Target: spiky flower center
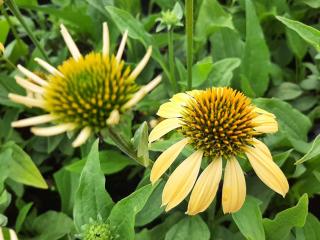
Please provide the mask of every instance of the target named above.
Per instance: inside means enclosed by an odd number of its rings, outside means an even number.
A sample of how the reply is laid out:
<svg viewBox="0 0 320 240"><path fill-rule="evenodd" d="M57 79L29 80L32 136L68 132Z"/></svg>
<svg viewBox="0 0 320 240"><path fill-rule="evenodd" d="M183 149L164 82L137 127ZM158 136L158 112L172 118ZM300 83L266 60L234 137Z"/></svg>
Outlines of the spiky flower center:
<svg viewBox="0 0 320 240"><path fill-rule="evenodd" d="M70 58L57 68L64 76L56 75L49 76L49 85L45 88L44 97L46 110L53 115L58 117L58 121L74 123L81 127L89 126L94 130L100 130L106 126L106 122L112 110L116 109L120 111L122 106L130 99L133 93L137 91L138 87L135 83L134 79L130 79L129 76L131 71L129 67L124 67L124 61L118 62L114 55L110 56L104 56L101 54L92 52L77 60Z"/></svg>
<svg viewBox="0 0 320 240"><path fill-rule="evenodd" d="M211 88L195 94L194 98L188 101L187 105L184 108L182 120L183 123L182 130L183 135L190 138L191 142L195 148L203 150L206 156L215 157L219 156L228 157L241 153L244 147L251 144L253 137L255 133L252 119L257 116L251 103L250 99L239 92L230 88Z"/></svg>

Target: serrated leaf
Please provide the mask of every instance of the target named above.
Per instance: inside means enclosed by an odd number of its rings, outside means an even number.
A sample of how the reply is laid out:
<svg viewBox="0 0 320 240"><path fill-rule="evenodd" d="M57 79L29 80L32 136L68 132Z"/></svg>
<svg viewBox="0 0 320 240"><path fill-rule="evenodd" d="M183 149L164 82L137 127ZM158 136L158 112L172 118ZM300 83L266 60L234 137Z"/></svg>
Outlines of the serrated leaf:
<svg viewBox="0 0 320 240"><path fill-rule="evenodd" d="M134 227L135 223L135 216L144 206L153 190L151 183L137 190L133 193L127 197L118 202L113 208L108 219L111 225L115 227L115 230L119 236L119 239L124 240L133 240L135 235Z"/></svg>
<svg viewBox="0 0 320 240"><path fill-rule="evenodd" d="M296 206L287 209L277 214L273 220L267 219L263 219L263 223L267 239L277 240L281 240L285 239L289 235L290 231L293 227L303 227L305 223L308 212L308 197L305 193L299 200Z"/></svg>
<svg viewBox="0 0 320 240"><path fill-rule="evenodd" d="M113 205L113 201L109 195L106 191L105 186L105 179L104 175L101 170L100 165L98 147L98 139L93 144L90 152L88 156L86 164L83 169L80 178L79 186L76 192L73 214L74 216L74 220L77 230L80 231L81 226L89 222L89 218L96 220L100 216L104 220L106 220L110 212Z"/></svg>

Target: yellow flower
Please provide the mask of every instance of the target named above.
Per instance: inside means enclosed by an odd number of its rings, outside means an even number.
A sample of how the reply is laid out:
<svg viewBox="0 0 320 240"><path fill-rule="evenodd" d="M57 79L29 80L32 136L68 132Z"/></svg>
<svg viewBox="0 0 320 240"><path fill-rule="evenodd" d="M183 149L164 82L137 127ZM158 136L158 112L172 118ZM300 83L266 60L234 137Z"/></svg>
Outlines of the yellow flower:
<svg viewBox="0 0 320 240"><path fill-rule="evenodd" d="M170 101L161 105L157 114L165 119L152 130L149 136L150 143L155 141L174 129L178 129L185 138L174 144L161 154L155 162L152 169L150 179L152 183L156 182L172 164L184 148L188 145L194 146L195 152L183 161L174 171L169 178L164 188L162 198L162 204L166 206L166 212L178 205L191 191L187 214L194 215L207 209L215 197L222 176L223 160L226 161L222 194L223 213L230 213L238 211L244 203L246 194L246 187L244 174L236 157L240 155L245 154L258 177L269 187L284 197L288 191L289 187L286 177L280 169L273 161L271 154L267 146L256 138L259 134L272 133L278 131L278 125L274 115L262 109L255 107L248 98L238 91L228 88L212 88L204 90L196 90L185 93L179 93L173 96ZM205 155L210 163L198 177L202 160Z"/></svg>
<svg viewBox="0 0 320 240"><path fill-rule="evenodd" d="M103 48L101 53L97 52L92 52L82 56L75 43L66 28L61 24L61 33L68 48L72 56L56 68L38 57L34 60L49 73L45 78L28 70L19 64L18 68L27 78L16 76L17 83L27 90L28 96L22 96L10 93L8 98L17 103L23 104L28 107L37 107L43 109L47 114L16 121L12 123L12 127L23 127L49 123L50 122L55 124L54 126L44 127L34 127L30 129L35 135L44 136L50 136L60 134L69 131L79 131L79 133L73 142L73 147L79 146L85 142L93 132L97 132L109 125L118 124L121 113L131 108L149 92L158 85L161 80L161 76L157 77L148 84L139 88L135 81L148 62L153 49L149 47L144 57L133 70L121 60L124 50L128 34L127 30L123 36L118 50L115 56L109 53L109 33L107 24L103 23Z"/></svg>
<svg viewBox="0 0 320 240"><path fill-rule="evenodd" d="M2 55L5 49L3 44L0 42L0 54Z"/></svg>

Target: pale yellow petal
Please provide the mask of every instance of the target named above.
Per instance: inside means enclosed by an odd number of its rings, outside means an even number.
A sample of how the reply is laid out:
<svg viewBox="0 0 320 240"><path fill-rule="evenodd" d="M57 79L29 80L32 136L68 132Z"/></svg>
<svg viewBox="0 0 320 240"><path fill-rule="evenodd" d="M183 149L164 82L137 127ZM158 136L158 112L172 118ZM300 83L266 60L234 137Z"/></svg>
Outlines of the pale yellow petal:
<svg viewBox="0 0 320 240"><path fill-rule="evenodd" d="M202 173L198 179L192 191L188 206L187 214L194 215L204 211L207 209L215 197L218 189L222 174L222 161L221 156L210 163L206 169Z"/></svg>
<svg viewBox="0 0 320 240"><path fill-rule="evenodd" d="M240 165L236 159L233 157L226 161L227 163L225 169L223 186L222 195L222 205L224 213L233 213L238 211L242 206L245 200L246 192L246 185L244 175Z"/></svg>
<svg viewBox="0 0 320 240"><path fill-rule="evenodd" d="M256 126L253 128L257 131L263 133L274 133L278 131L278 124L276 120L276 119L269 115L263 114L261 114L254 118L252 121Z"/></svg>
<svg viewBox="0 0 320 240"><path fill-rule="evenodd" d="M149 137L149 141L150 143L160 138L169 132L181 126L181 122L180 119L174 118L170 118L172 119L166 119L160 122L150 133Z"/></svg>
<svg viewBox="0 0 320 240"><path fill-rule="evenodd" d="M267 111L263 109L256 107L255 106L254 110L256 113L263 114L267 115L271 117L276 118L276 116L274 114Z"/></svg>
<svg viewBox="0 0 320 240"><path fill-rule="evenodd" d="M191 96L185 93L178 93L174 95L173 96L170 100L172 103L176 103L175 104L184 106L187 105L188 101L193 98Z"/></svg>
<svg viewBox="0 0 320 240"><path fill-rule="evenodd" d="M159 109L157 113L158 116L165 118L177 118L182 116L181 113L183 109L184 108L180 105L176 104L173 102L167 102L163 104L162 104Z"/></svg>
<svg viewBox="0 0 320 240"><path fill-rule="evenodd" d="M153 166L151 172L150 177L150 181L154 184L163 174L171 165L175 160L186 145L190 139L186 138L174 144L166 150L158 157Z"/></svg>
<svg viewBox="0 0 320 240"><path fill-rule="evenodd" d="M274 161L273 162L272 156L268 148L265 144L255 138L253 143L254 147L248 147L246 154L249 160L252 167L256 173L259 178L270 188L284 197L289 189L289 185L287 180L284 174Z"/></svg>
<svg viewBox="0 0 320 240"><path fill-rule="evenodd" d="M180 164L171 175L168 180L164 188L162 196L162 205L166 205L166 211L168 211L176 206L188 195L192 188L197 178L200 168L203 152L199 150L191 155Z"/></svg>

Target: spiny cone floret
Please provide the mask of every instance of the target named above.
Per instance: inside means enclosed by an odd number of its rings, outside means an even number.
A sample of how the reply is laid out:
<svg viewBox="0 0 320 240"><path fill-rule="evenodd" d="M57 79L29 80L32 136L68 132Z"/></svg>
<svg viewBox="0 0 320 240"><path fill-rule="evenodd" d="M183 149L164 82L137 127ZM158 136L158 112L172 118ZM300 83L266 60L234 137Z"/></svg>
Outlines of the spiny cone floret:
<svg viewBox="0 0 320 240"><path fill-rule="evenodd" d="M60 122L70 122L75 123L81 127L89 126L94 130L99 130L107 126L106 119L108 119L112 110L116 109L120 111L122 106L131 98L138 88L134 80L129 78L131 72L129 67L124 67L124 61L119 62L115 60L115 56L104 56L100 53L90 53L76 61L72 57L57 68L64 76L54 75L50 76L48 85L45 89L45 107L47 111L58 118Z"/></svg>
<svg viewBox="0 0 320 240"><path fill-rule="evenodd" d="M253 119L257 116L251 103L250 99L239 92L230 88L213 88L200 92L202 93L195 94L194 99L190 100L184 108L182 112L182 126L181 130L184 135L189 138L195 148L203 151L205 156L223 156L227 157L236 155L243 151L244 147L251 144L253 136L255 135Z"/></svg>
<svg viewBox="0 0 320 240"><path fill-rule="evenodd" d="M86 240L115 240L116 238L112 233L110 225L107 223L93 222L95 223L88 224L85 229L83 239Z"/></svg>

